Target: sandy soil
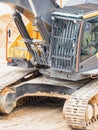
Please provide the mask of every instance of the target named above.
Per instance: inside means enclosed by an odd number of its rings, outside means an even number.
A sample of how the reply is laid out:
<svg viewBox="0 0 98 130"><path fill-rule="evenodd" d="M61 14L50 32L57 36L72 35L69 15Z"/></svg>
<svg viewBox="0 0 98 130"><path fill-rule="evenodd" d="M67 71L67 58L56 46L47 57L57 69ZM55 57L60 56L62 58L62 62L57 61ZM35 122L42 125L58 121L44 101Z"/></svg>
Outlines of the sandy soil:
<svg viewBox="0 0 98 130"><path fill-rule="evenodd" d="M28 107L16 110L9 115L10 116L1 117L0 122L0 129L5 130L28 130L26 129L31 130L69 130L67 126L66 128L66 124L63 118L62 111L62 109L60 108L48 106L49 107L45 106L28 106Z"/></svg>
<svg viewBox="0 0 98 130"><path fill-rule="evenodd" d="M4 116L0 116L0 130L69 130L71 129L67 126L62 113L62 107L64 106L56 106L52 104L53 105L48 105L44 103L44 105L43 106L39 105L30 105L26 107L18 109L16 109L9 115ZM5 33L4 28L7 24L7 22L10 22L5 19L11 17L8 15L7 17L3 16L1 21L0 22L0 55L0 74L5 73L7 72L3 70L6 70L8 71L12 68L8 68L6 65L5 56ZM98 130L98 123L97 121L92 130ZM14 38L16 37L17 31L13 29L15 33L14 34ZM13 27L13 25L10 26ZM3 69L4 68L6 69Z"/></svg>

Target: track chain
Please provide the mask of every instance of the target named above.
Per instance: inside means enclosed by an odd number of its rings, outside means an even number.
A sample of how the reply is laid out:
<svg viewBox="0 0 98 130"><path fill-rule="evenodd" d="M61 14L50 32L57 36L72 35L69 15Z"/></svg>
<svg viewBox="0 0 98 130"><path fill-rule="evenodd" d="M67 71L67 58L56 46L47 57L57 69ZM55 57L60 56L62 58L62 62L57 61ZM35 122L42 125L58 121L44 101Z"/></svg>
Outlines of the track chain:
<svg viewBox="0 0 98 130"><path fill-rule="evenodd" d="M14 71L12 71L9 73L4 74L0 76L0 90L5 88L5 87L9 86L14 83L20 80L26 76L30 74L32 74L36 72L37 71L34 67L33 69L31 68L27 69L18 69Z"/></svg>
<svg viewBox="0 0 98 130"><path fill-rule="evenodd" d="M84 129L88 130L93 128L92 127L93 123L97 121L98 120L98 116L97 115L95 119L94 117L88 122L86 122L86 110L89 102L94 96L98 94L98 79L96 80L94 80L90 82L83 87L79 89L79 90L72 94L70 99L65 102L63 110L67 124L73 128L77 129L75 128L77 128L85 130Z"/></svg>

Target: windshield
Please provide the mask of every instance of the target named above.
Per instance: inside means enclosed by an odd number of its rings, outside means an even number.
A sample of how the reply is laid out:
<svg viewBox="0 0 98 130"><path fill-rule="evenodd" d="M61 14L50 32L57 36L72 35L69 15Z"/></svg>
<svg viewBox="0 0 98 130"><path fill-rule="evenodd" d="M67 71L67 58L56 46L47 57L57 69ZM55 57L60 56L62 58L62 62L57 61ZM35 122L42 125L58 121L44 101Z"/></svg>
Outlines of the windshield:
<svg viewBox="0 0 98 130"><path fill-rule="evenodd" d="M83 42L82 40L81 49L81 54L80 59L81 61L85 60L90 57L94 55L98 50L98 17L94 17L96 18L93 18L87 21L84 27Z"/></svg>

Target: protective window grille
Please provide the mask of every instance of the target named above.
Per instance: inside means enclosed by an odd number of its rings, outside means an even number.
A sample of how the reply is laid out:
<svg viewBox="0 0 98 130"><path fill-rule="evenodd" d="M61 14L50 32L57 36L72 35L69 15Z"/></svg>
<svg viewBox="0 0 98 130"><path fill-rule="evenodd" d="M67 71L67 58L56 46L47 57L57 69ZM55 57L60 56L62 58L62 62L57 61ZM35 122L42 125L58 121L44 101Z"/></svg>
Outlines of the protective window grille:
<svg viewBox="0 0 98 130"><path fill-rule="evenodd" d="M76 22L71 20L59 19L57 19L53 21L52 26L51 43L51 68L57 70L68 72L73 72L75 68L76 64L76 54L78 38L79 26L80 25Z"/></svg>

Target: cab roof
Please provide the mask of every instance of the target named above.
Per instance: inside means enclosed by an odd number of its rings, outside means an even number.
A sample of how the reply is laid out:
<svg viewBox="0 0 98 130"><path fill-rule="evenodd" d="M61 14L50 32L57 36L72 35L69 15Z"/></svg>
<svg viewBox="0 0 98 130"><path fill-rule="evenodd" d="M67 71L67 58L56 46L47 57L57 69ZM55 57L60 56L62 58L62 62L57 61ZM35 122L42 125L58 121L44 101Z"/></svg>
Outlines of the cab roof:
<svg viewBox="0 0 98 130"><path fill-rule="evenodd" d="M87 4L82 4L71 6L66 6L63 8L57 10L52 14L56 14L59 15L72 17L81 18L89 18L89 17L98 15L98 4L90 3L85 3Z"/></svg>

